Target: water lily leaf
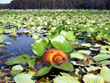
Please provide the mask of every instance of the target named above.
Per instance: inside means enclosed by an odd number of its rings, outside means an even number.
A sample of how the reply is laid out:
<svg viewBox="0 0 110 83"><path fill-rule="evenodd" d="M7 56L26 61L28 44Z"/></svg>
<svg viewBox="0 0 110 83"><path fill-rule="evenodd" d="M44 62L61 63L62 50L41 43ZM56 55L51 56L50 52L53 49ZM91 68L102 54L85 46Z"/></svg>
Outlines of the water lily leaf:
<svg viewBox="0 0 110 83"><path fill-rule="evenodd" d="M101 49L99 48L88 48L92 51L99 51Z"/></svg>
<svg viewBox="0 0 110 83"><path fill-rule="evenodd" d="M70 58L83 59L86 57L81 53L79 52L74 52L70 54Z"/></svg>
<svg viewBox="0 0 110 83"><path fill-rule="evenodd" d="M97 75L89 74L85 75L84 74L84 79L83 77L84 83L104 83L104 81L102 77Z"/></svg>
<svg viewBox="0 0 110 83"><path fill-rule="evenodd" d="M104 61L100 61L99 63L105 65L110 65L110 61L108 60L102 60Z"/></svg>
<svg viewBox="0 0 110 83"><path fill-rule="evenodd" d="M53 78L54 82L55 83L80 83L78 80L66 73L61 73L62 76L58 75L54 80Z"/></svg>
<svg viewBox="0 0 110 83"><path fill-rule="evenodd" d="M11 29L5 29L5 33L10 33L14 31Z"/></svg>
<svg viewBox="0 0 110 83"><path fill-rule="evenodd" d="M35 64L36 60L34 59L30 60L28 62L29 67L33 66Z"/></svg>
<svg viewBox="0 0 110 83"><path fill-rule="evenodd" d="M19 74L14 77L15 82L18 83L35 83L35 81L37 81L32 79L32 75L28 73L29 74Z"/></svg>
<svg viewBox="0 0 110 83"><path fill-rule="evenodd" d="M72 40L75 39L75 35L74 35L73 31L69 31L66 33L66 37L68 40Z"/></svg>
<svg viewBox="0 0 110 83"><path fill-rule="evenodd" d="M62 35L65 37L66 37L67 31L63 30L59 33Z"/></svg>
<svg viewBox="0 0 110 83"><path fill-rule="evenodd" d="M18 56L19 57L9 59L5 64L8 65L21 64L27 62L29 59L30 61L30 56L26 54L22 54L24 55Z"/></svg>
<svg viewBox="0 0 110 83"><path fill-rule="evenodd" d="M86 31L92 33L96 30L95 29L91 27L88 27L87 29L86 27Z"/></svg>
<svg viewBox="0 0 110 83"><path fill-rule="evenodd" d="M89 50L78 50L78 52L89 55L90 53L91 55L91 51Z"/></svg>
<svg viewBox="0 0 110 83"><path fill-rule="evenodd" d="M35 55L40 56L42 56L44 53L44 51L48 43L46 39L44 38L40 38L36 39L33 43L32 49Z"/></svg>
<svg viewBox="0 0 110 83"><path fill-rule="evenodd" d="M55 30L56 33L59 34L60 34L60 33L63 29L64 28L61 24L61 26L58 26Z"/></svg>
<svg viewBox="0 0 110 83"><path fill-rule="evenodd" d="M63 37L65 36L60 35L57 35L53 36L53 38L51 40L52 45L56 48L61 50L67 53L72 51L72 46L69 41L68 41Z"/></svg>
<svg viewBox="0 0 110 83"><path fill-rule="evenodd" d="M89 66L91 67L86 67L86 68L88 72L93 71L100 69L101 69L101 67Z"/></svg>
<svg viewBox="0 0 110 83"><path fill-rule="evenodd" d="M1 43L5 40L6 36L7 35L0 35L0 43Z"/></svg>
<svg viewBox="0 0 110 83"><path fill-rule="evenodd" d="M107 82L110 82L110 69L108 67L104 66L103 66L100 72L100 76Z"/></svg>
<svg viewBox="0 0 110 83"><path fill-rule="evenodd" d="M13 66L10 73L11 73L12 76L16 75L25 69L20 65L15 65L17 66Z"/></svg>
<svg viewBox="0 0 110 83"><path fill-rule="evenodd" d="M32 77L37 77L42 76L46 74L51 70L52 66L46 67L48 66L42 68L36 73L38 74Z"/></svg>
<svg viewBox="0 0 110 83"><path fill-rule="evenodd" d="M62 64L58 66L54 65L51 61L50 64L55 68L60 69L66 71L74 71L74 69L73 65L69 62L62 63Z"/></svg>
<svg viewBox="0 0 110 83"><path fill-rule="evenodd" d="M0 45L0 48L5 48L5 45Z"/></svg>
<svg viewBox="0 0 110 83"><path fill-rule="evenodd" d="M108 59L110 58L110 54L100 53L99 54L93 57L93 58L95 61L99 61L103 60Z"/></svg>
<svg viewBox="0 0 110 83"><path fill-rule="evenodd" d="M40 35L34 34L32 36L33 39L37 39L39 36Z"/></svg>
<svg viewBox="0 0 110 83"><path fill-rule="evenodd" d="M5 30L5 28L1 27L0 28L0 33L3 33Z"/></svg>
<svg viewBox="0 0 110 83"><path fill-rule="evenodd" d="M82 43L81 46L90 47L91 47L91 44L89 43Z"/></svg>
<svg viewBox="0 0 110 83"><path fill-rule="evenodd" d="M6 45L11 45L11 42L5 42Z"/></svg>

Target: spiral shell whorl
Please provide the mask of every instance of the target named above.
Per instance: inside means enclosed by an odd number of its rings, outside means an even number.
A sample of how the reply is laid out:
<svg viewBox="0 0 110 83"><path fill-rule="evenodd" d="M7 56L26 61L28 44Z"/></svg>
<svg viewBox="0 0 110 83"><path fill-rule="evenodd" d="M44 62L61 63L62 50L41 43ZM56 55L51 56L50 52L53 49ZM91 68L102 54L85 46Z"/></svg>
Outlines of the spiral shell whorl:
<svg viewBox="0 0 110 83"><path fill-rule="evenodd" d="M43 58L42 59L45 64L49 65L49 61L51 61L53 64L57 65L65 62L69 62L68 56L63 52L61 50L55 49L49 49L51 50L47 50L43 56Z"/></svg>

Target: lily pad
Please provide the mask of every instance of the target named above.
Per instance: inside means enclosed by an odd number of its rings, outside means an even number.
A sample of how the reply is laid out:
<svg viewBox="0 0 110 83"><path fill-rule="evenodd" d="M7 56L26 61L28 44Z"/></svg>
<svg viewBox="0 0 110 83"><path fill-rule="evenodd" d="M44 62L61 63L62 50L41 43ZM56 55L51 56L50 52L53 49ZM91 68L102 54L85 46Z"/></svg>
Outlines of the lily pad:
<svg viewBox="0 0 110 83"><path fill-rule="evenodd" d="M5 28L1 27L0 28L0 33L3 33L5 30Z"/></svg>
<svg viewBox="0 0 110 83"><path fill-rule="evenodd" d="M53 78L54 82L55 83L80 83L78 80L66 73L61 73L62 76L58 75L54 80Z"/></svg>
<svg viewBox="0 0 110 83"><path fill-rule="evenodd" d="M89 50L78 50L78 52L89 55L91 54L91 51Z"/></svg>
<svg viewBox="0 0 110 83"><path fill-rule="evenodd" d="M55 68L60 69L66 71L74 71L74 69L73 65L69 62L62 63L62 64L58 66L54 65L51 61L50 64Z"/></svg>
<svg viewBox="0 0 110 83"><path fill-rule="evenodd" d="M72 40L75 39L76 36L74 35L73 31L69 31L66 33L66 37L68 40Z"/></svg>
<svg viewBox="0 0 110 83"><path fill-rule="evenodd" d="M19 74L15 76L14 79L16 83L36 83L34 82L37 81L32 79L32 75L30 74Z"/></svg>
<svg viewBox="0 0 110 83"><path fill-rule="evenodd" d="M18 56L19 57L9 59L5 64L8 65L21 64L27 62L29 59L30 61L30 56L26 54L22 54L24 55Z"/></svg>
<svg viewBox="0 0 110 83"><path fill-rule="evenodd" d="M0 35L0 43L1 43L5 40L6 36L7 35Z"/></svg>
<svg viewBox="0 0 110 83"><path fill-rule="evenodd" d="M10 73L12 74L10 75L16 75L25 69L20 65L15 65L17 66L13 66Z"/></svg>
<svg viewBox="0 0 110 83"><path fill-rule="evenodd" d="M42 68L36 73L38 74L32 77L37 77L42 76L46 74L51 70L52 66L48 67L47 66Z"/></svg>
<svg viewBox="0 0 110 83"><path fill-rule="evenodd" d="M84 83L104 83L104 81L102 77L97 75L89 74L85 75L84 74L84 79L83 77Z"/></svg>
<svg viewBox="0 0 110 83"><path fill-rule="evenodd" d="M99 54L93 57L93 58L95 61L99 61L103 60L108 59L110 58L110 54L100 53Z"/></svg>
<svg viewBox="0 0 110 83"><path fill-rule="evenodd" d="M82 43L81 46L90 47L91 47L91 44L89 43Z"/></svg>
<svg viewBox="0 0 110 83"><path fill-rule="evenodd" d="M65 37L61 35L57 35L53 36L53 38L51 40L51 42L54 47L63 51L66 53L73 51L72 50L72 46L69 41L67 41Z"/></svg>
<svg viewBox="0 0 110 83"><path fill-rule="evenodd" d="M70 54L70 58L83 59L86 57L81 53L79 52L74 52Z"/></svg>
<svg viewBox="0 0 110 83"><path fill-rule="evenodd" d="M86 67L86 68L88 72L93 71L100 69L101 69L101 67L89 66L91 67Z"/></svg>
<svg viewBox="0 0 110 83"><path fill-rule="evenodd" d="M108 67L104 66L103 66L100 72L100 76L107 82L110 82L110 69Z"/></svg>
<svg viewBox="0 0 110 83"><path fill-rule="evenodd" d="M35 64L36 60L34 59L30 60L28 62L29 67L33 66Z"/></svg>
<svg viewBox="0 0 110 83"><path fill-rule="evenodd" d="M38 56L42 56L44 53L44 51L48 43L47 39L43 38L39 38L37 39L33 42L32 49L35 55L36 54Z"/></svg>
<svg viewBox="0 0 110 83"><path fill-rule="evenodd" d="M110 61L108 60L105 60L98 62L103 65L110 65Z"/></svg>

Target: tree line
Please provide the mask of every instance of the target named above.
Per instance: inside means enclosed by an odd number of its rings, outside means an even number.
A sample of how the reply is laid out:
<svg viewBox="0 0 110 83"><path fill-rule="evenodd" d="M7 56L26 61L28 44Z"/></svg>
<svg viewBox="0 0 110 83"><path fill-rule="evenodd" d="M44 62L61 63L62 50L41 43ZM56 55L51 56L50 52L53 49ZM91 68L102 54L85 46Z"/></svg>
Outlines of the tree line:
<svg viewBox="0 0 110 83"><path fill-rule="evenodd" d="M15 0L11 1L11 3L7 4L0 4L0 9L110 9L110 0Z"/></svg>

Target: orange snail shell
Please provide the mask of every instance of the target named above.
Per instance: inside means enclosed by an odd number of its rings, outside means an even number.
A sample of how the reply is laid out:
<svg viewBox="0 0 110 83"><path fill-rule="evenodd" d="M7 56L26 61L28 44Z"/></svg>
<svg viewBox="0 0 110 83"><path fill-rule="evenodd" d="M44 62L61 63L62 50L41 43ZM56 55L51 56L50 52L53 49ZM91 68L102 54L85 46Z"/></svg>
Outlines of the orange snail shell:
<svg viewBox="0 0 110 83"><path fill-rule="evenodd" d="M63 51L56 49L49 49L51 50L47 50L43 56L42 59L45 64L49 65L49 61L50 61L54 64L56 65L61 64L65 62L69 62L69 58L68 57Z"/></svg>

